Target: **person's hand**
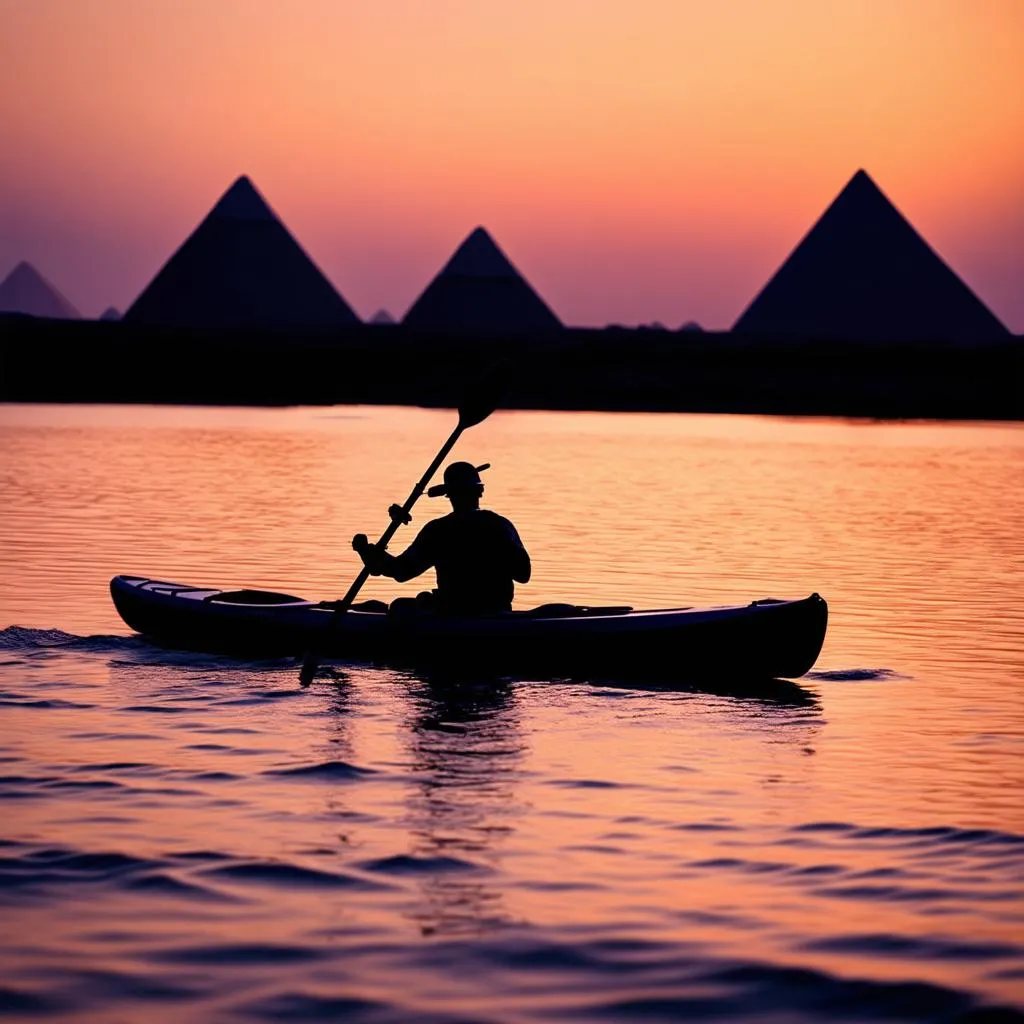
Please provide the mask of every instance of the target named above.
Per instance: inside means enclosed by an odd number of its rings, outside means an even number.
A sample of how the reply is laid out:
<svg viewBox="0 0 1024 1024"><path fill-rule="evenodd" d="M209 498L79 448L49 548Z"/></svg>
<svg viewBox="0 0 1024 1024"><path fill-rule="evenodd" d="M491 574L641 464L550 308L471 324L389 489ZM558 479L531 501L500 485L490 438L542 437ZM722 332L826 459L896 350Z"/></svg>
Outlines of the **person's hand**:
<svg viewBox="0 0 1024 1024"><path fill-rule="evenodd" d="M380 562L380 551L376 545L370 543L365 534L358 534L353 537L352 544L353 549L358 553L363 563L369 570L372 575L381 575Z"/></svg>
<svg viewBox="0 0 1024 1024"><path fill-rule="evenodd" d="M396 522L403 524L409 524L412 520L411 514L398 504L392 504L389 508L388 512L391 519Z"/></svg>

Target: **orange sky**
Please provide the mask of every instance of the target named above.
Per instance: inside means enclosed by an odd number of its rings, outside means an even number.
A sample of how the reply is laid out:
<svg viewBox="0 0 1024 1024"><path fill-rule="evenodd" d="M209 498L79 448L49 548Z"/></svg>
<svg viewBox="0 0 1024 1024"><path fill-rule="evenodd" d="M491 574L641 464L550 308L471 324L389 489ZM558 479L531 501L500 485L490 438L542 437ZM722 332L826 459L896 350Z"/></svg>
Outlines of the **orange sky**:
<svg viewBox="0 0 1024 1024"><path fill-rule="evenodd" d="M1024 3L1018 0L375 0L0 0L0 277L22 258L33 261L87 316L131 301L235 177L247 172L357 312L367 318L381 305L400 316L466 233L483 223L566 323L699 322L727 328L855 170L863 166L937 250L1015 332L1024 329Z"/></svg>

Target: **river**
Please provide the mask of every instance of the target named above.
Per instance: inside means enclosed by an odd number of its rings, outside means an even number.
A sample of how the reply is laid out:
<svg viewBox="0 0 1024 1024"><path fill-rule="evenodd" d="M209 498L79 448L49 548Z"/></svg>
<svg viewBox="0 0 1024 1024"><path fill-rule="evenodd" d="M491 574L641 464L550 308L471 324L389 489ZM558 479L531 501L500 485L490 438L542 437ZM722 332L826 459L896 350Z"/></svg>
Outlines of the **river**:
<svg viewBox="0 0 1024 1024"><path fill-rule="evenodd" d="M1024 1019L1024 427L1004 424L899 423L697 415L500 412L466 433L452 457L487 463L485 504L514 520L534 560L534 581L517 591L516 606L562 601L655 607L726 604L820 592L830 604L829 631L817 666L788 691L738 696L691 687L677 692L532 679L441 688L411 673L341 664L304 690L293 661L249 662L163 651L131 635L112 607L106 584L118 572L221 587L259 586L317 598L339 597L358 570L351 534L380 532L455 424L452 411L370 407L279 409L0 405L0 1017L86 1021L759 1021ZM392 549L448 505L424 497ZM388 599L418 588L374 578L361 596Z"/></svg>

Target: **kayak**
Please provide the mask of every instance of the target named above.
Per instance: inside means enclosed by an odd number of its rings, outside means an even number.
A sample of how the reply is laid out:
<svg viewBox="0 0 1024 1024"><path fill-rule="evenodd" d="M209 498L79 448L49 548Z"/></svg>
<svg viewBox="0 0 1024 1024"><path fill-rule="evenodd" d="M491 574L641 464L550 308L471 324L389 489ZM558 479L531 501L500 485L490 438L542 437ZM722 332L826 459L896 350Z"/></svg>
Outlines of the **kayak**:
<svg viewBox="0 0 1024 1024"><path fill-rule="evenodd" d="M448 617L443 615L389 612L382 602L366 602L337 617L334 602L314 602L283 593L251 589L228 590L168 582L121 574L111 579L110 590L117 611L129 627L162 646L247 657L304 655L313 645L326 657L403 666L462 664L515 671L536 668L546 677L584 673L667 674L680 678L797 678L810 670L822 649L827 625L827 603L816 593L799 600L764 599L737 606L636 611L629 607L598 608L558 604L482 617Z"/></svg>

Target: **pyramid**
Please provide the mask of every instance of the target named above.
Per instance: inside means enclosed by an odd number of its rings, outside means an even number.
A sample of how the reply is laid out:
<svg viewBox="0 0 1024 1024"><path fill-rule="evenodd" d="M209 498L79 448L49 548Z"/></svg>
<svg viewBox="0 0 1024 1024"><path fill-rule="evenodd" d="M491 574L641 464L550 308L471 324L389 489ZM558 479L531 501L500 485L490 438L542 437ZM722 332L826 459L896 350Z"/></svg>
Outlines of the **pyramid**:
<svg viewBox="0 0 1024 1024"><path fill-rule="evenodd" d="M286 228L247 177L241 177L228 189L203 221L172 256L124 315L125 322L161 326L243 327L336 327L358 323L356 315Z"/></svg>
<svg viewBox="0 0 1024 1024"><path fill-rule="evenodd" d="M38 317L58 319L81 319L81 314L60 292L29 263L21 261L0 284L0 313L20 313Z"/></svg>
<svg viewBox="0 0 1024 1024"><path fill-rule="evenodd" d="M373 315L368 322L375 325L394 325L396 321L387 310L382 308Z"/></svg>
<svg viewBox="0 0 1024 1024"><path fill-rule="evenodd" d="M122 320L122 315L116 307L110 306L99 316L100 321L111 322Z"/></svg>
<svg viewBox="0 0 1024 1024"><path fill-rule="evenodd" d="M1007 337L1009 331L925 241L862 169L857 172L737 321L733 331L778 336L873 340L919 340L973 342Z"/></svg>
<svg viewBox="0 0 1024 1024"><path fill-rule="evenodd" d="M485 229L478 227L466 239L405 315L403 323L414 328L516 334L548 331L561 328L561 322L512 264Z"/></svg>

